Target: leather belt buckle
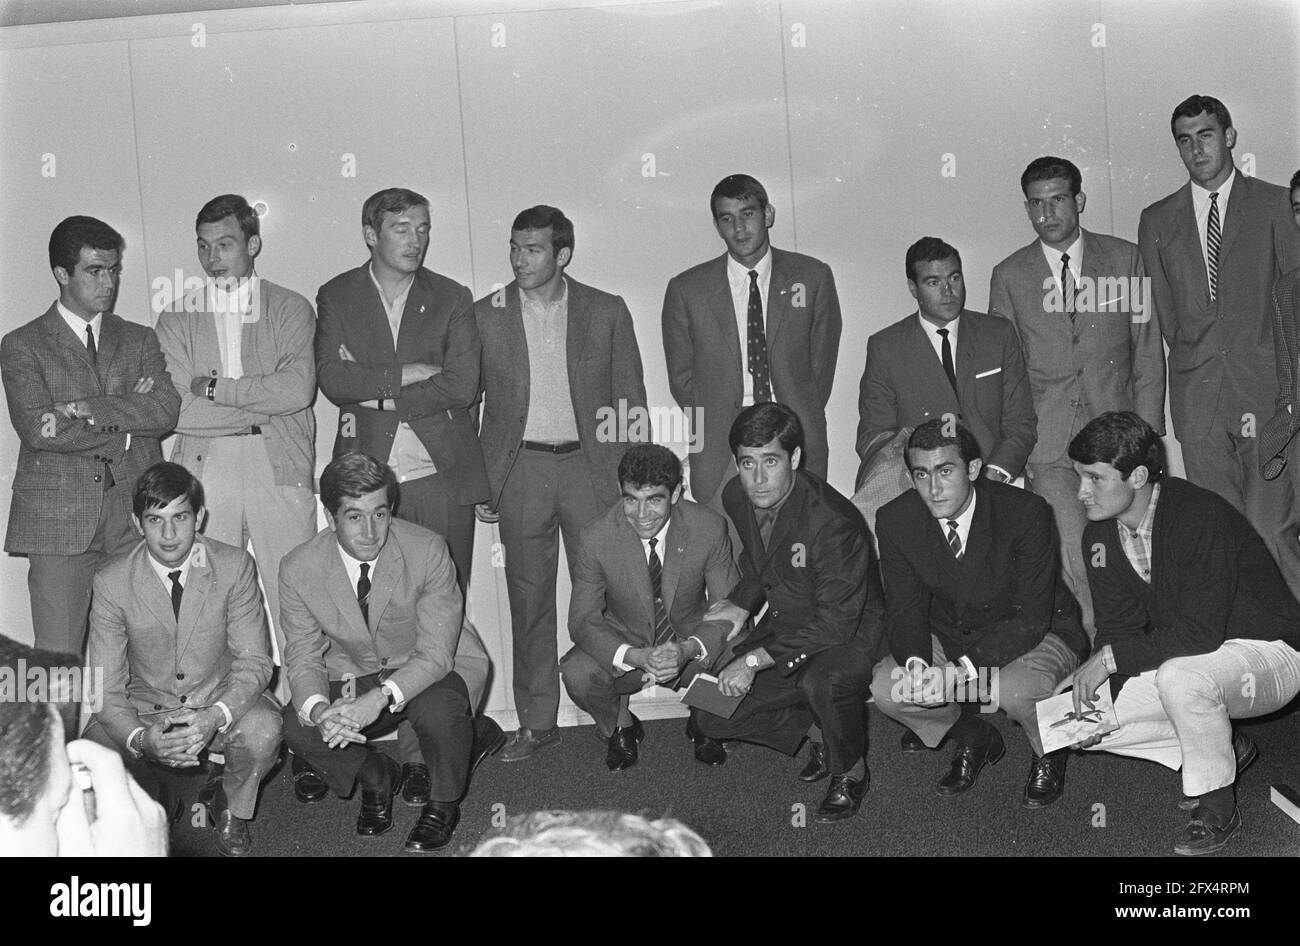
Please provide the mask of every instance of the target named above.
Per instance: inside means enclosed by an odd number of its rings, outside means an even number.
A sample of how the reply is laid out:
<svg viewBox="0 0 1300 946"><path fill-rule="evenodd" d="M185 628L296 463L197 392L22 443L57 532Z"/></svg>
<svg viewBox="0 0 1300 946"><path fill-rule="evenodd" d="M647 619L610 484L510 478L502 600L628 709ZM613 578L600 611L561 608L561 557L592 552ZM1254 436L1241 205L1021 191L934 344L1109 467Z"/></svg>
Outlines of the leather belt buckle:
<svg viewBox="0 0 1300 946"><path fill-rule="evenodd" d="M554 444L525 440L521 443L525 449L557 455L561 455L577 451L582 447L580 441L573 441Z"/></svg>

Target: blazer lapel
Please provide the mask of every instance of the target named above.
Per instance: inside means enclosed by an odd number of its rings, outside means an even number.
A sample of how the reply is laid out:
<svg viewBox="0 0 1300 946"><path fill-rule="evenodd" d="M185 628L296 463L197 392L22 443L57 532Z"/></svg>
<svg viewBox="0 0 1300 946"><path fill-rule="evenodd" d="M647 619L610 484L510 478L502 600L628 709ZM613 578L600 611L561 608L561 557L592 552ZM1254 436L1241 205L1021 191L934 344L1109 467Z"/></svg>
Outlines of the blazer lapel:
<svg viewBox="0 0 1300 946"><path fill-rule="evenodd" d="M772 268L769 282L768 309L765 326L765 339L770 356L774 344L789 308L790 300L789 294L791 278L786 266L784 254L772 248Z"/></svg>
<svg viewBox="0 0 1300 946"><path fill-rule="evenodd" d="M680 579L682 559L686 553L689 540L689 535L687 527L681 516L674 513L671 517L663 542L664 547L661 559L663 563L662 592L664 604L667 613L671 614L674 597Z"/></svg>
<svg viewBox="0 0 1300 946"><path fill-rule="evenodd" d="M187 583L184 588L178 622L177 645L177 661L183 656L189 646L205 601L214 581L210 560L206 555L196 555L191 557L191 563Z"/></svg>
<svg viewBox="0 0 1300 946"><path fill-rule="evenodd" d="M173 611L169 591L160 579L150 563L146 547L142 541L134 553L136 557L133 567L133 582L140 600L160 624L171 632L174 642L178 631L177 619Z"/></svg>
<svg viewBox="0 0 1300 946"><path fill-rule="evenodd" d="M392 361L396 361L396 350L383 298L370 273L369 264L360 268L358 290L362 303L359 307L362 338L375 347L381 355L385 355ZM407 302L409 308L412 296L416 295L416 286L413 282Z"/></svg>
<svg viewBox="0 0 1300 946"><path fill-rule="evenodd" d="M350 580L338 547L336 538L331 531L322 547L321 576L336 606L344 617L351 632L358 637L367 637L370 633L363 621L356 595L356 589ZM375 614L373 603L374 592L372 583L371 615Z"/></svg>
<svg viewBox="0 0 1300 946"><path fill-rule="evenodd" d="M582 359L589 333L590 314L583 291L575 281L566 279L567 292L566 357L571 391L580 390L583 386Z"/></svg>
<svg viewBox="0 0 1300 946"><path fill-rule="evenodd" d="M1233 188L1233 198L1229 202L1222 228L1220 252L1219 257L1221 263L1228 256L1235 238L1241 230L1244 220L1255 212L1253 197L1256 195L1252 180L1237 172Z"/></svg>
<svg viewBox="0 0 1300 946"><path fill-rule="evenodd" d="M775 558L786 545L789 536L794 530L796 523L802 521L804 504L806 497L806 488L796 472L796 479L791 493L779 511L768 542L764 559L764 567Z"/></svg>
<svg viewBox="0 0 1300 946"><path fill-rule="evenodd" d="M531 379L529 350L526 332L523 325L522 311L517 283L513 281L503 290L505 304L502 328L507 350L513 353L515 369L512 375L520 386L521 400L527 413Z"/></svg>
<svg viewBox="0 0 1300 946"><path fill-rule="evenodd" d="M433 294L428 288L423 277L423 270L419 270L416 274L409 293L399 327L397 345L394 355L396 359L396 351L408 352L420 349L417 339L427 325L432 313L437 311L433 298ZM391 329L387 334L391 340Z"/></svg>
<svg viewBox="0 0 1300 946"><path fill-rule="evenodd" d="M374 638L384 613L392 598L398 578L405 570L404 556L391 531L372 568L372 586L369 598L369 633Z"/></svg>
<svg viewBox="0 0 1300 946"><path fill-rule="evenodd" d="M88 369L92 368L89 353L83 337L79 337L70 327L59 312L56 303L46 314L47 328L55 344L73 351L83 362Z"/></svg>
<svg viewBox="0 0 1300 946"><path fill-rule="evenodd" d="M1195 211L1191 193L1191 185L1189 181L1181 190L1174 210L1175 216L1175 233L1180 241L1184 242L1186 249L1191 271L1203 298L1208 301L1209 291L1208 274L1203 251L1195 217Z"/></svg>
<svg viewBox="0 0 1300 946"><path fill-rule="evenodd" d="M962 559L957 564L958 579L956 603L959 612L971 597L978 581L984 573L983 565L991 549L991 538L992 520L989 497L976 486L976 504ZM949 549L949 559L953 557Z"/></svg>
<svg viewBox="0 0 1300 946"><path fill-rule="evenodd" d="M97 348L96 371L102 377L108 377L108 369L112 362L120 342L121 332L119 317L111 313L105 312L101 318L101 328Z"/></svg>
<svg viewBox="0 0 1300 946"><path fill-rule="evenodd" d="M980 366L977 360L978 338L978 328L973 319L966 318L960 322L956 349L954 353L959 406L968 404L975 405L974 390L975 375ZM961 316L969 315L969 310L962 309Z"/></svg>
<svg viewBox="0 0 1300 946"><path fill-rule="evenodd" d="M725 253L716 263L710 282L708 306L713 313L730 353L729 363L733 366L733 370L743 370L744 361L727 271L727 256ZM737 375L737 380L741 380L743 387L743 379Z"/></svg>
<svg viewBox="0 0 1300 946"><path fill-rule="evenodd" d="M643 619L638 625L627 630L641 634L646 644L653 644L654 628L654 602L646 555L641 540L627 520L620 515L620 522L616 532L616 541L618 545L618 554L615 560L625 562L628 568L627 577L631 587L635 588ZM658 549L662 564L664 560L664 549ZM665 594L665 606L668 599Z"/></svg>

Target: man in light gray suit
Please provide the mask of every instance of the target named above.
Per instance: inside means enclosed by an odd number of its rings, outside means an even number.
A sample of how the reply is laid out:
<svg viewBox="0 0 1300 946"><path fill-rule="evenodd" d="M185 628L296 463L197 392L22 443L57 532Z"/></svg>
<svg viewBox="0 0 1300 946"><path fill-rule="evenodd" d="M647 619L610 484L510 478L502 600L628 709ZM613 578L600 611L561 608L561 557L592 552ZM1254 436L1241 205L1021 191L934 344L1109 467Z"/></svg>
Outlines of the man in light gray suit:
<svg viewBox="0 0 1300 946"><path fill-rule="evenodd" d="M1007 257L993 269L989 298L990 314L1006 317L1016 326L1023 348L1038 425L1037 441L1027 466L1027 485L1051 504L1059 533L1064 578L1083 609L1084 626L1091 638L1096 632L1080 542L1087 518L1078 497L1079 479L1066 452L1071 439L1094 417L1108 410L1133 410L1163 436L1165 370L1163 346L1136 244L1082 229L1078 220L1087 205L1080 170L1067 159L1048 156L1032 160L1020 177L1026 212L1038 239Z"/></svg>

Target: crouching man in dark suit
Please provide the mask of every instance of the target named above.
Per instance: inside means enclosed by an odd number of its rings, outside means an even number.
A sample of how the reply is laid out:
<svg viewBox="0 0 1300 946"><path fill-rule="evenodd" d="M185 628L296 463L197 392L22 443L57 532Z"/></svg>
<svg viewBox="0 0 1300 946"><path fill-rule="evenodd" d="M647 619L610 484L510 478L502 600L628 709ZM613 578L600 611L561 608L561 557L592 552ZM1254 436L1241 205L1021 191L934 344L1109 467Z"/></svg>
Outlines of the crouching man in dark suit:
<svg viewBox="0 0 1300 946"><path fill-rule="evenodd" d="M1108 412L1090 422L1072 441L1068 451L1081 478L1080 495L1089 519L1083 539L1098 624L1094 655L1076 671L1072 680L1076 713L1109 679L1119 729L1081 746L1151 760L1182 771L1183 807L1192 811L1192 819L1174 844L1176 855L1201 855L1220 850L1242 827L1233 792L1237 776L1259 753L1254 743L1242 733L1233 734L1232 719L1262 716L1285 707L1300 691L1300 609L1263 540L1243 515L1218 494L1163 473L1163 448L1156 432L1133 412Z"/></svg>
<svg viewBox="0 0 1300 946"><path fill-rule="evenodd" d="M362 797L356 833L372 838L391 830L393 795L401 790L401 766L365 743L395 730L402 720L410 720L431 778L431 796L406 841L407 852L435 851L449 844L473 766L505 741L497 724L483 718L476 729L474 712L487 677L489 660L472 628L463 625L463 602L446 540L423 527L391 518L399 490L393 469L364 454L348 453L333 460L320 475L320 495L331 525L283 558L280 569L281 620L286 639L285 660L293 702L283 710L285 738L291 750L310 764L338 796L347 797L359 783Z"/></svg>
<svg viewBox="0 0 1300 946"><path fill-rule="evenodd" d="M979 476L983 464L975 436L954 418L936 418L918 427L909 438L905 459L915 488L882 507L877 518L890 654L875 668L871 689L879 711L909 727L903 739L904 752L937 747L949 736L957 746L950 771L937 785L939 795L957 795L973 787L983 766L1000 761L1006 746L998 730L980 717L979 699L991 699L991 711L1000 708L1023 727L1034 753L1021 804L1038 809L1056 801L1064 789L1066 750L1043 755L1034 706L1072 672L1088 647L1077 602L1063 581L1051 508L1042 497Z"/></svg>
<svg viewBox="0 0 1300 946"><path fill-rule="evenodd" d="M742 540L741 579L726 600L710 608L709 617L729 620L734 632L766 603L768 609L751 632L735 640L720 662L719 687L725 695L745 695L731 719L695 710L690 721L697 760L720 765L727 758L721 740L757 742L794 756L815 722L810 762L799 778L812 782L831 774L830 788L815 817L825 823L855 816L867 791L865 703L874 652L879 641L882 591L869 533L861 514L848 500L815 475L798 468L803 454L803 428L797 415L785 405L761 402L741 411L731 428L728 440L740 474L724 486L723 503Z"/></svg>
<svg viewBox="0 0 1300 946"><path fill-rule="evenodd" d="M608 742L606 765L616 771L635 765L644 729L629 707L629 697L647 682L667 684L680 678L688 664L704 668L722 654L730 625L703 619L710 603L723 600L738 581L725 519L715 513L682 498L683 466L675 453L662 445L635 444L624 454L617 471L623 497L582 533L570 599L569 626L575 645L561 661L562 678L573 701L596 719L598 734Z"/></svg>

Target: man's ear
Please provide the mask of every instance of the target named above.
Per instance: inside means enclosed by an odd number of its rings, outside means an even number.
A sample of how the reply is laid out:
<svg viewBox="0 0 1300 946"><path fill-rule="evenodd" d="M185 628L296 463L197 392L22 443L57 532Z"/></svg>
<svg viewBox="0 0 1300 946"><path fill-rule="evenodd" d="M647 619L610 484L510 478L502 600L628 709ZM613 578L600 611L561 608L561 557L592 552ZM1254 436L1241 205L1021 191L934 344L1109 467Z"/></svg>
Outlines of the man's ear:
<svg viewBox="0 0 1300 946"><path fill-rule="evenodd" d="M332 531L337 532L336 519L334 514L330 513L326 508L325 513L325 517Z"/></svg>
<svg viewBox="0 0 1300 946"><path fill-rule="evenodd" d="M1234 148L1237 136L1236 131L1234 127L1230 127L1225 130L1225 142L1228 149L1230 150Z"/></svg>
<svg viewBox="0 0 1300 946"><path fill-rule="evenodd" d="M209 518L208 511L205 506L199 509L195 514L196 532L201 533L205 532L206 526Z"/></svg>
<svg viewBox="0 0 1300 946"><path fill-rule="evenodd" d="M977 480L983 467L983 461L977 458L968 462L968 479L973 482Z"/></svg>
<svg viewBox="0 0 1300 946"><path fill-rule="evenodd" d="M796 447L791 454L791 465L793 469L799 469L801 460L803 455L802 448Z"/></svg>
<svg viewBox="0 0 1300 946"><path fill-rule="evenodd" d="M775 207L769 202L764 212L765 226L768 230L773 227L775 221L776 215Z"/></svg>
<svg viewBox="0 0 1300 946"><path fill-rule="evenodd" d="M1150 480L1148 468L1144 465L1138 465L1130 474L1128 480L1135 491L1143 488Z"/></svg>
<svg viewBox="0 0 1300 946"><path fill-rule="evenodd" d="M253 235L248 238L247 245L247 249L250 256L255 259L260 252L261 246L261 239L259 235Z"/></svg>
<svg viewBox="0 0 1300 946"><path fill-rule="evenodd" d="M562 269L568 265L572 257L572 247L564 247L557 252L556 257L557 266Z"/></svg>
<svg viewBox="0 0 1300 946"><path fill-rule="evenodd" d="M374 228L366 224L363 228L363 238L367 246L373 248L377 243L378 235Z"/></svg>
<svg viewBox="0 0 1300 946"><path fill-rule="evenodd" d="M144 533L140 517L133 514L131 518L131 523L137 534L141 537L143 537Z"/></svg>
<svg viewBox="0 0 1300 946"><path fill-rule="evenodd" d="M61 266L54 266L52 270L57 282L62 286L67 286L70 282L71 277L67 269Z"/></svg>
<svg viewBox="0 0 1300 946"><path fill-rule="evenodd" d="M1086 204L1086 195L1082 190L1074 197L1077 214L1083 214Z"/></svg>
<svg viewBox="0 0 1300 946"><path fill-rule="evenodd" d="M684 487L684 483L679 483L670 495L670 505L675 505L680 499L683 493Z"/></svg>
<svg viewBox="0 0 1300 946"><path fill-rule="evenodd" d="M916 283L908 278L907 283L908 289L913 299L918 299L918 291Z"/></svg>

